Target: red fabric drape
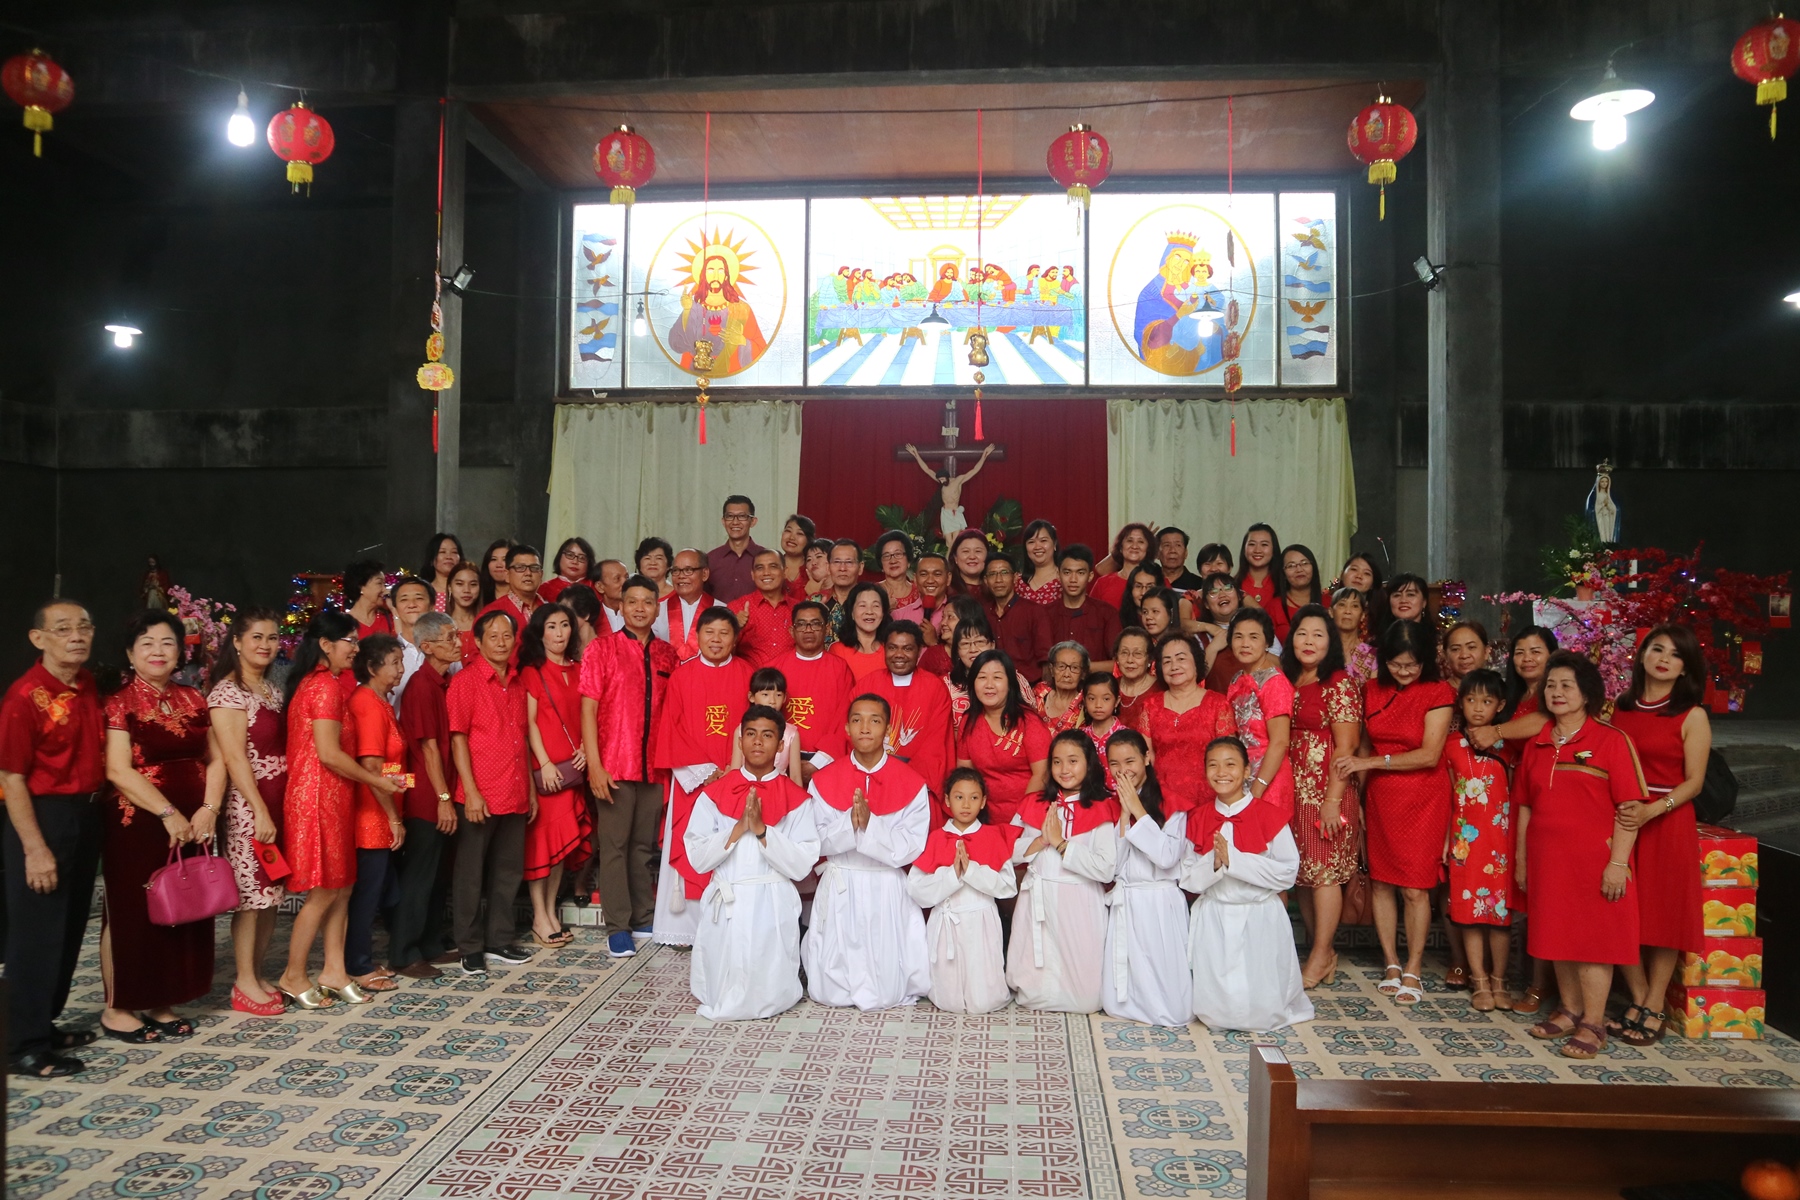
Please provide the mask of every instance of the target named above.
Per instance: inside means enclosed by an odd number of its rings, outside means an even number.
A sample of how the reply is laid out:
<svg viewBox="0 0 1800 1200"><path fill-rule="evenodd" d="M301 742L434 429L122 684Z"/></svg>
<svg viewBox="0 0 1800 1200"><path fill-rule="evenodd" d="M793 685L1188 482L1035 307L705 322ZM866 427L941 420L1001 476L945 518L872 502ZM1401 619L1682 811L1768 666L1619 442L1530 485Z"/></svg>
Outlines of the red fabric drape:
<svg viewBox="0 0 1800 1200"><path fill-rule="evenodd" d="M941 446L942 401L925 399L813 398L804 403L798 509L816 522L821 536L853 538L866 547L881 531L874 514L876 504L895 503L913 514L934 500L934 486L910 459L895 461L894 449L910 441L923 450ZM983 399L985 439L1005 447L1006 461L990 461L964 489L963 506L970 526L979 526L993 502L1002 495L1020 500L1025 522L1042 517L1056 525L1061 543L1085 542L1101 557L1108 547L1107 433L1105 400ZM959 402L961 445L973 445L974 414L972 397Z"/></svg>

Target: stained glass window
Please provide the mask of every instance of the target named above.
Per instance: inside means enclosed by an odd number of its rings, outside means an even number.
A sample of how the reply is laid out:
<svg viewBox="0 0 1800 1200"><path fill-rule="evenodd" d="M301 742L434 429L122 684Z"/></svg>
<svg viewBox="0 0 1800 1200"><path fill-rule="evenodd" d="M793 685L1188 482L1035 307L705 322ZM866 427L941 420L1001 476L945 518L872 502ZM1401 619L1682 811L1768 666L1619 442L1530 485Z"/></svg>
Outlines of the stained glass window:
<svg viewBox="0 0 1800 1200"><path fill-rule="evenodd" d="M572 223L573 260L570 279L573 293L569 350L569 387L585 389L609 389L621 386L621 342L630 319L621 313L625 275L624 250L624 207L604 204L575 206Z"/></svg>
<svg viewBox="0 0 1800 1200"><path fill-rule="evenodd" d="M1283 331L1279 352L1281 384L1288 386L1335 385L1338 379L1336 194L1332 193L1281 193L1280 200L1279 243L1282 302L1277 317Z"/></svg>

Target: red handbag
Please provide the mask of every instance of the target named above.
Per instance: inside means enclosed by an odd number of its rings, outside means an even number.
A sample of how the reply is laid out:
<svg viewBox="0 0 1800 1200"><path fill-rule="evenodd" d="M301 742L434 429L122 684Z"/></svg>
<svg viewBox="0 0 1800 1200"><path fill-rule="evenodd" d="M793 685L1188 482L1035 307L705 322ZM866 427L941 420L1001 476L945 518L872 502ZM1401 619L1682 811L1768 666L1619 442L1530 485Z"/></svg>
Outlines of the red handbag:
<svg viewBox="0 0 1800 1200"><path fill-rule="evenodd" d="M229 862L213 853L210 839L202 852L190 860L184 856L179 845L171 846L166 866L153 872L145 885L148 916L152 923L164 926L176 926L210 919L239 907L239 894Z"/></svg>

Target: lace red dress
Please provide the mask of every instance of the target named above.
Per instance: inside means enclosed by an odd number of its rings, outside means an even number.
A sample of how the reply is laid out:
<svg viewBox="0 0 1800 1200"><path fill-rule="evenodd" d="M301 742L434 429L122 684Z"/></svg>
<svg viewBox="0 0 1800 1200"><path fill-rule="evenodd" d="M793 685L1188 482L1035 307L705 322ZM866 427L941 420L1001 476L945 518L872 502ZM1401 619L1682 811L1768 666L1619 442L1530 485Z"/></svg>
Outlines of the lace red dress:
<svg viewBox="0 0 1800 1200"><path fill-rule="evenodd" d="M290 891L350 887L355 881L355 828L352 784L325 767L318 756L312 722L321 720L341 722L340 743L348 755L355 744L347 706L339 681L322 665L297 688L287 713L289 774L285 799L282 847L292 871L286 882Z"/></svg>
<svg viewBox="0 0 1800 1200"><path fill-rule="evenodd" d="M194 1001L211 990L213 973L214 921L204 920L168 928L150 922L145 887L151 874L168 862L169 836L162 821L113 790L107 807L103 863L105 890L104 928L110 931L114 978L108 1004L121 1009L154 1010ZM136 677L106 701L107 729L123 731L130 737L132 766L190 821L204 803L210 718L204 696L196 689L173 683L161 692ZM197 846L183 850L188 857L200 852Z"/></svg>
<svg viewBox="0 0 1800 1200"><path fill-rule="evenodd" d="M1201 703L1179 714L1167 708L1167 691L1155 690L1146 694L1138 706L1139 722L1135 727L1151 742L1158 778L1165 800L1165 816L1190 809L1212 794L1204 775L1205 746L1215 738L1236 735L1238 730L1231 706L1220 694L1203 688Z"/></svg>
<svg viewBox="0 0 1800 1200"><path fill-rule="evenodd" d="M1374 881L1410 888L1433 888L1440 879L1452 805L1450 777L1442 762L1434 768L1408 771L1376 769L1366 773L1364 816L1370 876ZM1364 725L1375 756L1398 755L1422 748L1427 713L1454 705L1455 693L1444 683L1420 681L1400 689L1376 681L1364 686Z"/></svg>
<svg viewBox="0 0 1800 1200"><path fill-rule="evenodd" d="M1327 840L1319 830L1320 811L1330 785L1334 723L1362 723L1362 697L1359 683L1346 672L1339 672L1323 683L1315 681L1296 688L1287 761L1291 768L1296 804L1291 826L1301 855L1298 885L1312 887L1341 885L1353 879L1357 868L1357 848L1362 822L1355 786L1346 787L1339 810L1343 821Z"/></svg>
<svg viewBox="0 0 1800 1200"><path fill-rule="evenodd" d="M287 725L282 716L280 693L265 683L265 692L252 692L230 678L215 685L206 700L210 709L229 708L245 711L247 724L247 754L261 799L276 828L278 845L284 816L284 800L288 770L286 756ZM229 790L221 825L225 853L238 886L242 910L277 908L285 897L284 885L270 880L256 852L254 811L250 802L233 783Z"/></svg>

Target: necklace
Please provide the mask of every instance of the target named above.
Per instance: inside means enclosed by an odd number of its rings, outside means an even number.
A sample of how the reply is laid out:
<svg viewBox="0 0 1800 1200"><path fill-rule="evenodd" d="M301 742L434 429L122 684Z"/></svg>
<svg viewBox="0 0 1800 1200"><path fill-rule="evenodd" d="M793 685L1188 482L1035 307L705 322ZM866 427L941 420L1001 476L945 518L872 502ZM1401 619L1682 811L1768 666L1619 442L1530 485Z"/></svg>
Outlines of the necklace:
<svg viewBox="0 0 1800 1200"><path fill-rule="evenodd" d="M1559 749L1570 741L1585 725L1585 718L1582 724L1578 725L1567 734L1553 733L1553 740Z"/></svg>

